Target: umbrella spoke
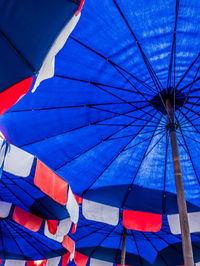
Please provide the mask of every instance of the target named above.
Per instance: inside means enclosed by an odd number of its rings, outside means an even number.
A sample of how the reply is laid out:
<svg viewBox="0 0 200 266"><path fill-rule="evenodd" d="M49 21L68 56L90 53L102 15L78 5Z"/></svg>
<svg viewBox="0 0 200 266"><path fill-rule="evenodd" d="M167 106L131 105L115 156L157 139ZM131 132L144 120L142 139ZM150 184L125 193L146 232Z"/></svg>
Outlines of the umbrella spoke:
<svg viewBox="0 0 200 266"><path fill-rule="evenodd" d="M118 126L122 127L120 126L124 127L128 127L126 126L131 127L141 127L145 124L138 124L134 125L133 123L132 121L132 123L133 125L125 124L97 124L95 125L106 126ZM154 125L146 125L147 128L153 128L156 126ZM162 128L166 126L164 125L159 125L161 126L157 126L157 128ZM149 122L149 120L145 120L143 121ZM136 122L135 120L134 122Z"/></svg>
<svg viewBox="0 0 200 266"><path fill-rule="evenodd" d="M7 113L13 113L24 112L41 111L51 110L62 109L79 108L89 107L90 108L98 106L105 106L114 105L112 106L119 105L125 105L130 104L145 103L142 101L131 101L129 102L124 102L106 103L101 103L87 104L77 105L69 106L71 105L65 106L58 106L52 107L36 108L32 109L16 110L7 111ZM146 108L150 106L148 105L144 106L140 108ZM101 110L104 111L104 109Z"/></svg>
<svg viewBox="0 0 200 266"><path fill-rule="evenodd" d="M7 37L9 36L5 36L7 35L0 29L0 33L1 35L9 44L16 53L22 60L30 69L30 71L31 69L33 73L36 73L36 68L35 70L34 65L33 67L30 61L29 63L29 60L21 53L19 49L17 49L16 45Z"/></svg>
<svg viewBox="0 0 200 266"><path fill-rule="evenodd" d="M110 138L128 127L129 127L137 120L133 120L135 121L131 121L129 124L123 125L119 125L123 127L119 129L110 135L106 137L102 140L97 143L91 147L88 148L88 149L77 155L70 160L63 164L54 170L56 170L56 171L61 168L65 166L69 163L78 158L89 151L106 141L110 141L111 140ZM136 137L137 135L138 134L134 135L131 137ZM141 127L145 126L143 125L141 126L139 127ZM118 124L114 125L117 126L118 126ZM106 126L108 125L106 124L105 124ZM97 124L100 125L102 124Z"/></svg>
<svg viewBox="0 0 200 266"><path fill-rule="evenodd" d="M180 89L180 90L176 93L179 94L186 89L200 80L200 77L197 78L191 82Z"/></svg>
<svg viewBox="0 0 200 266"><path fill-rule="evenodd" d="M119 67L115 65L117 64L112 64L112 65L121 75L136 91L136 92L142 96L150 105L154 108L154 107L151 102L147 99L145 95L132 84L132 82L129 82L131 81L127 78L126 77L119 69L122 69ZM161 95L159 91L159 96L161 99L163 105L166 110L167 112L167 110ZM81 44L83 45L82 42Z"/></svg>
<svg viewBox="0 0 200 266"><path fill-rule="evenodd" d="M113 227L110 232L109 231L105 237L104 239L103 237L103 241L102 239L98 245L96 245L96 246L90 254L89 257L93 257L92 256L95 252L101 245L109 236L117 227Z"/></svg>
<svg viewBox="0 0 200 266"><path fill-rule="evenodd" d="M121 208L123 208L126 201L132 189L133 185L134 182L136 178L142 164L145 158L151 143L156 133L156 129L158 128L155 128L155 129L145 150L143 156L137 169L132 181L128 187L127 191L122 202ZM160 121L161 121L163 114L160 119ZM158 124L159 126L159 121Z"/></svg>
<svg viewBox="0 0 200 266"><path fill-rule="evenodd" d="M91 106L93 107L88 107L96 110L97 110L106 112L118 115L120 115L135 119L137 119L139 118L129 115L125 115L122 113L120 113L104 109L102 109L97 107ZM147 107L149 106L147 106L145 107L139 108L139 110L143 112L143 109ZM145 121L150 121L148 120L143 118L138 119L140 120ZM130 110L133 112L136 110ZM145 112L145 113L149 114L146 112ZM153 123L155 123L154 121ZM98 123L97 125L99 125Z"/></svg>
<svg viewBox="0 0 200 266"><path fill-rule="evenodd" d="M153 234L163 241L164 242L169 246L176 250L177 252L178 250L178 253L182 254L180 250L175 246L173 246L175 245L168 242L168 241L161 236L160 235L156 235L153 231L152 234ZM159 255L159 252L158 253Z"/></svg>
<svg viewBox="0 0 200 266"><path fill-rule="evenodd" d="M13 194L16 199L20 202L21 202L22 205L26 207L25 208L29 209L29 208L25 203L25 202L20 199L17 195L18 194L13 193L15 192L9 188L3 181L4 180L1 180L1 184L4 185L5 188L12 194Z"/></svg>
<svg viewBox="0 0 200 266"><path fill-rule="evenodd" d="M182 135L183 133L184 137L186 137L198 143L200 143L200 141L198 141L198 140L191 137L185 134L184 135L182 130ZM178 132L177 132L177 133L181 134Z"/></svg>
<svg viewBox="0 0 200 266"><path fill-rule="evenodd" d="M200 100L199 96L197 100L197 101L192 104L194 105L190 106L192 107L188 109L185 115L187 115L191 110L192 112L192 110L197 104ZM178 121L181 122L184 118L183 117ZM189 117L190 118L191 118L196 114L194 114ZM185 107L185 106L184 105L184 107Z"/></svg>
<svg viewBox="0 0 200 266"><path fill-rule="evenodd" d="M177 84L175 88L177 91L177 89L181 83L187 75L193 66L197 61L200 56L200 53L198 53L197 57L195 59L190 65L186 71Z"/></svg>
<svg viewBox="0 0 200 266"><path fill-rule="evenodd" d="M174 58L174 72L175 70L175 65L176 49L176 38L177 22L178 18L179 4L179 0L176 0L176 9L175 22L173 34L173 38L171 50L171 53L169 66L168 73L167 88L171 87L171 79L173 64L173 56ZM174 74L174 81L175 79L175 72ZM175 84L174 83L174 87L175 89ZM174 91L174 96L175 94L175 90Z"/></svg>
<svg viewBox="0 0 200 266"><path fill-rule="evenodd" d="M181 113L185 118L191 125L194 129L195 128L195 130L199 133L200 133L198 129L195 127L197 126L199 125L194 125L192 121L181 111L180 110ZM188 109L185 107L184 107L184 108ZM193 109L192 112L194 112ZM180 127L180 124L179 125Z"/></svg>
<svg viewBox="0 0 200 266"><path fill-rule="evenodd" d="M11 222L7 221L7 222L14 231L22 238L27 242L28 242L29 245L34 249L43 257L43 255L37 247L38 246L33 246L31 242L24 237L19 231L19 230L17 231L15 227L16 226L13 226ZM28 231L24 231L22 232L26 234L30 236L28 237L33 237L34 239L34 236L29 234L29 233L26 232ZM43 241L42 243L41 241L40 243L44 245ZM46 259L47 259L46 255L45 258ZM37 241L39 240L37 239L36 239Z"/></svg>
<svg viewBox="0 0 200 266"><path fill-rule="evenodd" d="M145 142L146 141L151 139L153 137L149 137L136 144L125 149L124 151L126 151L135 147ZM151 147L154 148L155 147L164 136L166 133L164 133L158 141L158 142L156 142L155 146ZM162 133L166 131L167 130L161 130L163 131L159 131L156 135L155 133L154 137L161 134ZM151 149L146 155L144 159L146 158L150 151L151 153L152 149Z"/></svg>
<svg viewBox="0 0 200 266"><path fill-rule="evenodd" d="M124 80L125 78L127 82L134 87L141 96L154 108L153 103L152 105L151 101L149 101L143 93L135 87L129 79L127 79L125 75L117 68L116 69L122 76L123 78L124 76ZM166 106L163 100L162 96L160 92L158 92L159 96L164 107L166 111L167 112L168 112L166 108Z"/></svg>
<svg viewBox="0 0 200 266"><path fill-rule="evenodd" d="M198 114L194 114L191 116L187 118L189 118L191 122L193 122L199 119L200 117L200 116L196 117L192 119L190 119L196 115ZM186 119L184 120L182 121L184 122L181 122L182 129L183 127L186 128L190 127L192 126L187 126L187 122L188 123Z"/></svg>
<svg viewBox="0 0 200 266"><path fill-rule="evenodd" d="M128 28L132 35L139 49L145 64L150 75L154 84L156 89L157 89L157 92L161 91L162 87L162 85L159 80L150 63L143 51L141 46L133 31L130 26L122 11L119 6L115 0L113 0L114 3L120 14Z"/></svg>
<svg viewBox="0 0 200 266"><path fill-rule="evenodd" d="M182 136L185 146L186 151L190 159L191 164L194 171L196 177L199 184L200 186L200 180L198 176L197 172L195 168L193 160L190 152L186 141L181 128L180 126L180 132Z"/></svg>
<svg viewBox="0 0 200 266"><path fill-rule="evenodd" d="M142 266L143 266L142 259L140 254L138 245L135 237L132 230L131 229L131 233L134 243L135 243L139 258L140 264Z"/></svg>
<svg viewBox="0 0 200 266"><path fill-rule="evenodd" d="M133 135L129 135L118 137L112 138L107 141L112 140L119 139L123 138L136 136L134 133ZM146 134L154 132L154 130L150 130L152 131L148 131L140 133L140 135ZM164 131L160 131L159 133L155 135L155 136L163 132Z"/></svg>
<svg viewBox="0 0 200 266"><path fill-rule="evenodd" d="M173 238L174 237L181 241L182 240L181 236L173 234ZM164 230L161 230L166 233L166 234L171 236L171 235L168 231ZM194 244L196 243L193 243L193 245L193 246L199 249L200 249L200 247ZM200 236L199 236L194 233L191 234L197 237L200 237Z"/></svg>
<svg viewBox="0 0 200 266"><path fill-rule="evenodd" d="M24 254L22 249L21 249L19 244L18 243L16 239L18 238L14 237L13 236L8 227L6 226L5 226L7 230L9 233L9 234L14 242L15 242L18 249L20 251L24 258L28 259L28 260L32 258L27 258ZM7 223L9 224L8 220ZM17 230L16 232L18 233ZM5 221L4 223L6 223Z"/></svg>
<svg viewBox="0 0 200 266"><path fill-rule="evenodd" d="M106 225L102 225L104 226L98 228L91 232L90 232L87 234L83 236L82 236L76 240L77 243L81 240L91 235L92 234L96 233L101 230L104 229L104 228L109 226L107 223Z"/></svg>
<svg viewBox="0 0 200 266"><path fill-rule="evenodd" d="M110 88L120 90L118 91L123 91L132 93L137 95L137 92L132 90L123 88L117 87L113 85L110 85L97 82L93 81L84 80L70 77L66 76L56 75L54 75L55 77L62 78L75 81L86 83L93 85L97 85ZM152 95L143 92L144 94L145 95L149 97L152 97ZM124 72L126 72L125 69Z"/></svg>
<svg viewBox="0 0 200 266"><path fill-rule="evenodd" d="M198 104L193 102L187 101L187 104L194 106L194 103L196 106L200 106L200 104Z"/></svg>
<svg viewBox="0 0 200 266"><path fill-rule="evenodd" d="M163 255L161 253L160 255L157 249L150 239L142 232L141 232L146 240L147 240L159 255L165 264L168 265L168 264Z"/></svg>
<svg viewBox="0 0 200 266"><path fill-rule="evenodd" d="M49 209L45 207L45 204L39 201L38 200L38 199L33 197L30 193L27 193L29 192L22 187L24 186L19 186L15 181L14 182L15 178L10 178L9 176L4 173L4 174L6 177L7 178L12 182L15 187L17 186L18 187L32 199L45 209L50 215L56 219L57 219L57 216L55 216L54 212ZM39 191L41 191L38 187L31 183L27 180L23 178L23 179L21 178L23 181L29 184L33 187ZM7 189L14 195L15 195L11 189L9 189L7 185L3 182L4 186L6 186ZM19 200L24 204L25 207L24 201L21 201L22 200L18 197L16 198ZM61 205L64 210L65 208L65 206ZM19 179L20 178L16 178L18 181ZM2 183L2 180L1 181Z"/></svg>
<svg viewBox="0 0 200 266"><path fill-rule="evenodd" d="M34 239L41 244L46 248L54 252L58 255L59 255L60 257L61 253L57 251L59 250L53 250L50 243L48 246L46 243L42 241L38 238L36 238L34 234L30 234L29 231L29 230L24 231L23 229L23 232L25 235ZM24 238L30 245L31 246L39 252L37 253L40 253L36 247L32 245L30 241L29 241L24 237L23 236L19 231L17 231L12 221L8 221L9 224L13 229L14 230L20 235L20 237ZM40 234L38 235L43 236L43 234L41 234L38 230L37 234ZM19 227L21 227L20 224ZM43 256L42 253L41 256ZM46 256L45 257L47 260Z"/></svg>
<svg viewBox="0 0 200 266"><path fill-rule="evenodd" d="M104 56L98 52L93 49L82 42L78 40L71 36L69 38L80 44L82 46L88 49L92 52L99 56L108 62L114 67L116 67L123 71L129 75L142 85L144 85L144 86L152 91L153 89L150 85L146 84L146 83L135 76L117 64Z"/></svg>
<svg viewBox="0 0 200 266"><path fill-rule="evenodd" d="M0 224L0 234L2 247L3 259L6 259L5 252L5 248L3 238L3 233L1 232L3 232L1 224L1 221Z"/></svg>
<svg viewBox="0 0 200 266"><path fill-rule="evenodd" d="M78 127L64 131L65 132L59 132L59 134L55 134L41 139L37 140L24 144L18 147L23 147L33 144L46 140L52 138L62 135L66 134L67 133L72 132L77 130L82 129L88 126L92 125L96 125L98 123L106 121L110 119L112 119L118 117L122 115L128 114L134 111L129 111L122 113L122 114L106 118L93 122L89 123L85 125L82 125Z"/></svg>
<svg viewBox="0 0 200 266"><path fill-rule="evenodd" d="M111 95L117 98L126 103L127 103L126 100L125 100L118 96L113 93L110 92L105 89L104 89L101 87L97 85L94 85L97 87L105 92L106 92ZM151 105L153 108L154 110L154 107L150 101L146 99L146 96L145 98L149 105ZM141 111L150 116L152 115L147 112L143 110ZM132 83L122 74L127 81L132 85ZM139 108L138 107L132 104L128 104L135 108ZM141 92L140 93L141 95Z"/></svg>
<svg viewBox="0 0 200 266"><path fill-rule="evenodd" d="M187 102L190 92L191 94L191 91L193 84L192 84L189 89L187 93L187 95L184 101L183 105L182 105L178 115L178 116L177 120L179 118L180 114L186 103L186 102L189 103ZM195 74L193 81L195 80L198 74L200 67L200 66L199 66Z"/></svg>
<svg viewBox="0 0 200 266"><path fill-rule="evenodd" d="M131 140L127 141L129 142L125 144L125 145L118 153L110 162L103 170L88 187L88 188L83 191L82 194L82 198L86 192L87 194L87 192L93 185L101 176L109 167L120 155L126 148L136 137L135 135L132 139L131 137ZM139 129L138 134L143 130L148 123L145 123L143 127ZM154 115L155 115L158 113L156 112Z"/></svg>

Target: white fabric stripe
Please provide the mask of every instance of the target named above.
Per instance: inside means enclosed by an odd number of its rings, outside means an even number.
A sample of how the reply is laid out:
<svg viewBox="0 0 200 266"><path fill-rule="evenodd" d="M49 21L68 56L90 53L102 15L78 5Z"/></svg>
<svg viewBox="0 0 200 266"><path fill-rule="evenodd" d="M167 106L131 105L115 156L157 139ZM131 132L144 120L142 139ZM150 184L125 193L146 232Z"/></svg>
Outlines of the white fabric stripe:
<svg viewBox="0 0 200 266"><path fill-rule="evenodd" d="M79 207L77 202L71 190L70 186L69 185L68 191L67 202L66 206L67 210L68 211L72 222L76 224L78 222L79 214Z"/></svg>
<svg viewBox="0 0 200 266"><path fill-rule="evenodd" d="M34 156L33 155L22 150L11 144L10 144L6 155L5 157L4 166L3 170L14 175L22 177L25 177L29 176L32 166L34 158ZM4 156L5 148L3 148L0 155L1 160L0 165L2 165L2 159ZM0 147L2 144L3 140L0 139Z"/></svg>
<svg viewBox="0 0 200 266"><path fill-rule="evenodd" d="M82 211L82 212L86 219L95 221L109 224L115 226L118 224L119 220L119 209L115 207L110 206L98 203L84 199L83 198Z"/></svg>
<svg viewBox="0 0 200 266"><path fill-rule="evenodd" d="M17 260L6 260L4 265L7 266L25 266L26 261L25 263L25 261Z"/></svg>
<svg viewBox="0 0 200 266"><path fill-rule="evenodd" d="M47 266L57 266L59 263L61 259L61 257L57 257L49 259L48 258L46 265Z"/></svg>
<svg viewBox="0 0 200 266"><path fill-rule="evenodd" d="M12 204L13 203L9 203L2 201L0 201L0 216L1 218L5 218L9 215Z"/></svg>
<svg viewBox="0 0 200 266"><path fill-rule="evenodd" d="M90 260L90 266L113 266L113 263L100 260L92 258Z"/></svg>
<svg viewBox="0 0 200 266"><path fill-rule="evenodd" d="M48 227L47 221L45 221L45 225L44 232L45 236L47 236L47 237L56 241L62 243L63 241L64 236L67 235L71 227L72 223L70 218L66 218L68 219L65 219L61 221L60 222L58 226L56 234L54 235L49 232Z"/></svg>
<svg viewBox="0 0 200 266"><path fill-rule="evenodd" d="M200 232L200 212L194 212L192 213L188 213L188 219L189 223L190 233L199 232ZM174 234L181 234L180 224L179 219L179 214L176 214L172 215L168 215L168 221L170 229L173 235Z"/></svg>
<svg viewBox="0 0 200 266"><path fill-rule="evenodd" d="M55 57L57 53L61 50L72 31L76 25L80 17L80 13L78 16L73 16L72 18L69 22L64 28L55 41L52 46L46 57L40 70L32 92L34 92L42 81L46 79L50 78L54 76L55 61Z"/></svg>

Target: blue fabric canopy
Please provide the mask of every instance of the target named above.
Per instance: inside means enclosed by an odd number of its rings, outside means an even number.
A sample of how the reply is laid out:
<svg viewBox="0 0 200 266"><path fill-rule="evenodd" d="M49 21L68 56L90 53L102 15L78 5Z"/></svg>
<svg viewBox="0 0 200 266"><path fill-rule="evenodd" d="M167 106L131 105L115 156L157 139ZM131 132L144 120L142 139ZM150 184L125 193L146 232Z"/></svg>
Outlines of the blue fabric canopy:
<svg viewBox="0 0 200 266"><path fill-rule="evenodd" d="M22 260L38 260L61 256L68 252L62 245L62 244L53 240L49 238L44 235L44 223L38 232L34 232L22 226L15 222L12 218L12 212L10 212L9 216L0 220L0 255L1 259Z"/></svg>
<svg viewBox="0 0 200 266"><path fill-rule="evenodd" d="M117 207L159 213L177 213L176 193L166 108L166 99L170 99L175 110L177 133L182 172L188 211L200 210L200 143L199 102L200 92L199 88L200 2L196 0L171 1L133 1L117 0L99 1L87 0L79 23L63 49L56 57L56 73L54 78L43 82L34 94L30 93L15 106L1 117L1 130L12 143L36 155L72 185L73 192L80 196Z"/></svg>
<svg viewBox="0 0 200 266"><path fill-rule="evenodd" d="M69 0L61 0L57 1L53 0L46 0L42 1L38 0L32 0L28 1L24 0L19 1L15 0L0 0L0 59L1 57L0 66L0 92L1 92L18 82L36 74L40 68L47 53L58 35L62 29L68 22L78 9L79 5L79 1Z"/></svg>
<svg viewBox="0 0 200 266"><path fill-rule="evenodd" d="M33 167L32 167L30 175L26 178L20 177L4 172L3 173L0 179L0 200L12 203L27 211L46 219L59 220L70 217L69 213L64 205L60 204L50 197L41 191L34 183L34 175L35 171L36 159Z"/></svg>
<svg viewBox="0 0 200 266"><path fill-rule="evenodd" d="M48 195L46 191L42 190L37 184L35 180L37 169L38 162L37 158L28 153L28 156L32 158L31 165L26 164L23 166L21 166L22 169L26 167L25 171L27 171L26 175L22 172L17 173L15 168L19 167L21 161L26 160L26 158L23 151L17 153L15 149L20 150L15 147L4 140L3 139L3 143L0 143L0 156L1 160L0 175L0 200L12 203L25 210L46 219L59 220L70 217L70 215L65 204L53 198L51 194ZM48 185L48 181L46 177L43 173L39 173L40 178L46 180L46 186ZM17 156L19 157L18 166L14 161L12 157ZM67 197L67 189L65 192L64 188L59 192L65 193L64 197L68 198ZM51 190L55 192L55 188L52 183ZM51 171L49 168L45 168L46 172ZM5 154L1 153L3 152L5 146ZM4 168L5 164L7 164L7 168ZM9 169L9 164L13 167ZM11 156L10 159L7 159L8 156ZM11 171L14 169L14 172Z"/></svg>
<svg viewBox="0 0 200 266"><path fill-rule="evenodd" d="M157 233L136 231L132 230L127 230L126 251L126 258L125 265L132 265L143 266L158 265L158 266L165 265L176 266L184 264L183 259L181 240L181 235L173 235L170 231L166 217L164 216L161 230ZM97 222L87 220L83 217L81 217L78 224L77 231L75 234L76 247L76 251L89 257L118 264L121 262L121 254L123 238L123 230L122 219L116 227L109 225ZM192 234L191 237L193 246L194 258L194 262L200 262L200 257L199 253L200 247L200 236L197 234Z"/></svg>

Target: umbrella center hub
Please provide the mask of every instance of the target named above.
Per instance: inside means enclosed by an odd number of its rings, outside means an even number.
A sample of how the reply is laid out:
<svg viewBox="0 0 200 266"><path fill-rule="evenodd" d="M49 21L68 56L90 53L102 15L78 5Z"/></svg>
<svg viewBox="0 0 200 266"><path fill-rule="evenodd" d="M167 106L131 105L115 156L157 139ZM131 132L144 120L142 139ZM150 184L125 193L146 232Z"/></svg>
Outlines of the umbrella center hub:
<svg viewBox="0 0 200 266"><path fill-rule="evenodd" d="M167 115L166 106L166 100L168 99L170 100L172 105L175 110L180 110L183 105L187 102L187 98L186 94L173 88L174 87L169 87L168 89L164 89L157 94L151 99L151 103L154 108L165 115Z"/></svg>

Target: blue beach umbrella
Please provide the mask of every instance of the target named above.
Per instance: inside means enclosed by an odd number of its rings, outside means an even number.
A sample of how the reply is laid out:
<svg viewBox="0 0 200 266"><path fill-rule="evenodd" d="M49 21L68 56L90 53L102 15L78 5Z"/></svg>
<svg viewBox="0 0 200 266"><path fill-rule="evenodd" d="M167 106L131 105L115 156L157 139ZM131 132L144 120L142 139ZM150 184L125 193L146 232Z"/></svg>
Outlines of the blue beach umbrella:
<svg viewBox="0 0 200 266"><path fill-rule="evenodd" d="M3 132L14 144L35 154L54 170L71 183L73 191L84 198L121 208L165 214L174 214L178 212L174 174L174 168L178 192L179 209L184 211L181 221L186 220L186 205L189 212L198 211L200 207L200 198L199 129L199 83L200 5L199 1L137 1L111 0L105 2L88 0L79 24L70 37L68 43L56 58L56 66L54 78L43 83L33 97L29 94L1 118L1 127ZM180 197L183 193L180 164L185 191L186 204ZM186 223L188 237L188 227Z"/></svg>
<svg viewBox="0 0 200 266"><path fill-rule="evenodd" d="M0 200L12 203L25 210L26 211L33 213L43 218L53 220L61 220L70 217L75 224L77 222L79 209L74 196L68 183L62 179L44 164L31 154L24 151L9 143L2 139L0 139Z"/></svg>
<svg viewBox="0 0 200 266"><path fill-rule="evenodd" d="M10 264L6 261L5 265L17 265L21 262L24 266L26 261L41 260L62 256L68 252L67 247L62 242L60 243L48 237L44 234L45 230L45 222L40 218L34 215L30 215L17 207L11 204L3 202L0 202L1 207L0 216L1 216L0 223L0 234L1 238L0 245L0 258L4 260L11 260Z"/></svg>
<svg viewBox="0 0 200 266"><path fill-rule="evenodd" d="M0 64L0 98L1 102L0 111L0 115L4 112L20 99L29 89L33 80L33 76L38 76L38 81L36 81L36 86L44 79L52 76L54 69L54 56L59 51L78 20L80 11L79 9L82 5L81 0L61 0L57 1L53 0L47 1L31 0L27 1L7 0L1 0L0 3ZM59 39L59 44L55 41Z"/></svg>
<svg viewBox="0 0 200 266"><path fill-rule="evenodd" d="M126 259L125 264L128 265L140 266L145 265L159 265L157 266L165 265L176 266L184 264L181 243L181 235L173 235L170 231L166 216L163 216L163 220L161 230L158 232L144 232L127 229L126 233ZM76 252L80 253L77 255L80 259L80 254L85 255L85 265L96 265L101 265L101 260L103 265L108 266L120 264L121 260L121 254L124 232L124 227L121 220L117 226L113 226L106 224L87 220L82 216L79 221L76 233L75 232ZM200 250L200 238L199 234L191 234L195 263L200 261L199 248ZM75 263L78 262L75 254Z"/></svg>

